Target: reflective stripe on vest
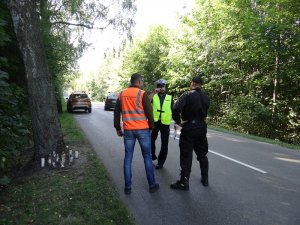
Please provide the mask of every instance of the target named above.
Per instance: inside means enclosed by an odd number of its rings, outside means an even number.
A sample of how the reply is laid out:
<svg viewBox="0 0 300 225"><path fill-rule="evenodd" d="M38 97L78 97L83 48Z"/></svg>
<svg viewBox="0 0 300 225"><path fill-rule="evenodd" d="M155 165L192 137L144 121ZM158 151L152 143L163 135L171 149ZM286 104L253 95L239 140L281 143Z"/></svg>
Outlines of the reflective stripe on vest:
<svg viewBox="0 0 300 225"><path fill-rule="evenodd" d="M142 99L145 92L135 87L129 87L120 93L119 97L121 105L122 115L123 126L124 130L132 130L145 129L149 128L148 122L144 112L144 109L142 103Z"/></svg>
<svg viewBox="0 0 300 225"><path fill-rule="evenodd" d="M153 109L154 120L156 123L159 119L160 112L161 114L161 120L162 124L166 125L170 125L172 116L171 106L172 96L170 95L166 95L161 109L160 99L158 95L156 94L155 94L152 101Z"/></svg>

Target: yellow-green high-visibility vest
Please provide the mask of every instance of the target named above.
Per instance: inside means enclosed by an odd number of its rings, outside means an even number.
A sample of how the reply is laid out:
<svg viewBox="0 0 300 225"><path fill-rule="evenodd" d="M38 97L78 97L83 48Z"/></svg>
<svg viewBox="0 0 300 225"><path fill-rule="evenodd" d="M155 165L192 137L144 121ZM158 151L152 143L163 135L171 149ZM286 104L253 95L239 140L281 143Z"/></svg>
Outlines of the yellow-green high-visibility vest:
<svg viewBox="0 0 300 225"><path fill-rule="evenodd" d="M153 111L154 120L156 123L159 119L160 112L161 114L161 120L162 124L166 125L170 125L172 116L172 112L171 107L172 96L170 95L166 95L161 109L160 99L158 95L159 94L155 94L152 101Z"/></svg>

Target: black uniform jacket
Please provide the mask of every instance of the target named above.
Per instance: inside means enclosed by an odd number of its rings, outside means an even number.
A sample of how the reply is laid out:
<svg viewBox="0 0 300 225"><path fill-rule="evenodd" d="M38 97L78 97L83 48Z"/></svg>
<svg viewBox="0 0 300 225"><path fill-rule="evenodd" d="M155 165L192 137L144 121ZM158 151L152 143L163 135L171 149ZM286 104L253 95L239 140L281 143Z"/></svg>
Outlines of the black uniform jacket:
<svg viewBox="0 0 300 225"><path fill-rule="evenodd" d="M178 124L186 123L191 121L194 120L204 121L204 118L207 117L207 113L210 105L210 101L209 97L202 92L200 88L196 88L182 94L176 102L173 107L172 114L173 120Z"/></svg>

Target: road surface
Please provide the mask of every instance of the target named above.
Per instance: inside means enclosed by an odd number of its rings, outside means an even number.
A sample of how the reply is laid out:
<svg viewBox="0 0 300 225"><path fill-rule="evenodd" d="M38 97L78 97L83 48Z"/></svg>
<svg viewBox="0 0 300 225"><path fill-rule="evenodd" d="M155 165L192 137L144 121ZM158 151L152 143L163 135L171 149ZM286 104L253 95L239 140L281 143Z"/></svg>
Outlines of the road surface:
<svg viewBox="0 0 300 225"><path fill-rule="evenodd" d="M203 187L200 182L200 171L198 162L194 156L190 182L190 192L180 191L170 189L169 184L178 179L180 171L179 164L179 140L172 137L174 131L172 128L169 143L169 154L163 169L155 171L157 181L160 185L160 190L154 194L149 194L141 151L137 143L133 160L133 182L131 195L124 195L123 162L124 152L123 139L117 136L113 124L113 111L104 111L104 103L93 103L93 113L74 112L74 116L89 140L99 157L106 167L112 180L120 194L121 198L128 207L136 221L140 225L198 225L202 224L209 225L293 225L300 225L300 152L232 135L211 130L208 131L209 151L208 155L210 163L209 180L209 187ZM158 136L157 149L160 149L160 141Z"/></svg>

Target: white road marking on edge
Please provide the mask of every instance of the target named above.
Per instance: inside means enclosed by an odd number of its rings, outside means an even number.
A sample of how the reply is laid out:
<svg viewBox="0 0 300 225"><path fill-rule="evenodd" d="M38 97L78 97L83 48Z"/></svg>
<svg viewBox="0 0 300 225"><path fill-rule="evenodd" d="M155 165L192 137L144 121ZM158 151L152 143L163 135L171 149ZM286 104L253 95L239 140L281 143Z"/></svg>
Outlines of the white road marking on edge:
<svg viewBox="0 0 300 225"><path fill-rule="evenodd" d="M257 168L245 163L239 161L224 155L213 151L209 149L209 153L210 152L216 155L220 156L229 160L237 163L244 166L252 169L264 174L268 173L267 172L263 170ZM179 137L178 137L180 134L180 132L178 132L176 137L175 138L175 139L179 140ZM171 133L170 136L174 141L174 134L171 136Z"/></svg>
<svg viewBox="0 0 300 225"><path fill-rule="evenodd" d="M215 152L211 150L208 151L210 152L217 155L232 161L244 166L252 169L265 174L266 173L268 172L261 170L257 168L247 164L234 159L226 156L222 154Z"/></svg>

